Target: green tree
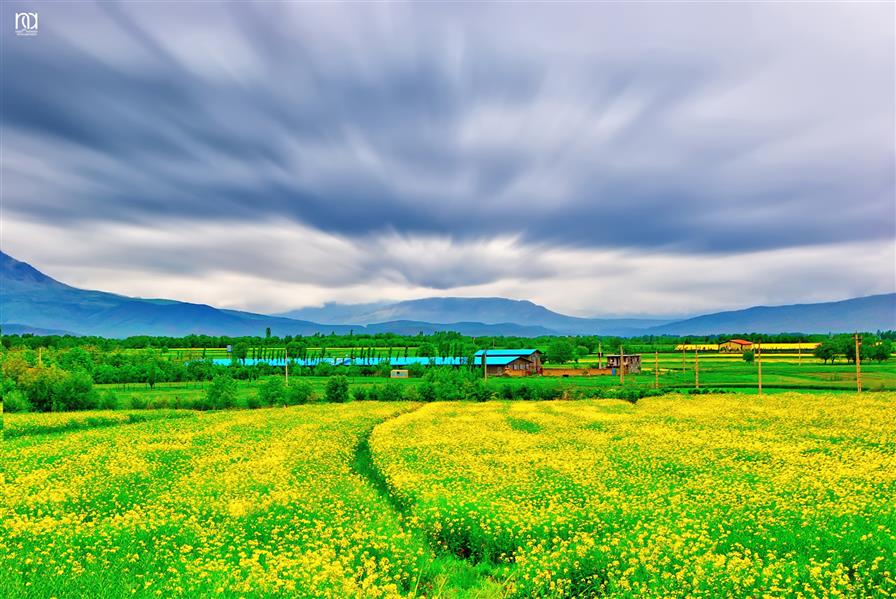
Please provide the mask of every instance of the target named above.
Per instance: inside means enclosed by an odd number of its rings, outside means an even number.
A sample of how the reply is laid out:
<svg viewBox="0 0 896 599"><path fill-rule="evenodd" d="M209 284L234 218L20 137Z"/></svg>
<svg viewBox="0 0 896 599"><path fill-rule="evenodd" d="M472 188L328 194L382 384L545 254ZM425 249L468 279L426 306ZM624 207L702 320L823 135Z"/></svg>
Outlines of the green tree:
<svg viewBox="0 0 896 599"><path fill-rule="evenodd" d="M749 363L753 363L755 359L755 354L753 350L745 350L742 355L744 362Z"/></svg>
<svg viewBox="0 0 896 599"><path fill-rule="evenodd" d="M249 351L248 345L244 342L239 342L234 344L232 350L232 358L240 362L244 363Z"/></svg>
<svg viewBox="0 0 896 599"><path fill-rule="evenodd" d="M337 375L329 378L326 385L325 397L328 402L335 403L346 403L349 399L349 386L347 378L343 375Z"/></svg>
<svg viewBox="0 0 896 599"><path fill-rule="evenodd" d="M577 364L580 359L584 359L591 353L588 347L582 345L576 346L575 355L575 360Z"/></svg>
<svg viewBox="0 0 896 599"><path fill-rule="evenodd" d="M312 386L307 382L299 380L292 382L286 389L286 401L288 405L299 405L307 403L314 399L314 392Z"/></svg>
<svg viewBox="0 0 896 599"><path fill-rule="evenodd" d="M881 362L889 360L893 352L892 341L885 339L873 345L869 352L869 358L878 362Z"/></svg>
<svg viewBox="0 0 896 599"><path fill-rule="evenodd" d="M813 351L813 353L818 359L822 359L825 364L829 361L833 364L840 351L839 345L832 339L827 339L819 344Z"/></svg>
<svg viewBox="0 0 896 599"><path fill-rule="evenodd" d="M545 361L557 364L568 362L573 360L575 353L574 347L567 338L558 338L549 345L545 357Z"/></svg>
<svg viewBox="0 0 896 599"><path fill-rule="evenodd" d="M418 346L417 351L417 356L424 357L434 357L437 351L434 345L428 342L424 342Z"/></svg>
<svg viewBox="0 0 896 599"><path fill-rule="evenodd" d="M207 401L205 407L213 409L223 409L230 408L236 405L237 395L237 383L227 374L219 374L214 378L207 391L206 396Z"/></svg>
<svg viewBox="0 0 896 599"><path fill-rule="evenodd" d="M290 359L300 359L304 357L307 349L307 345L302 339L295 339L286 344L286 350Z"/></svg>
<svg viewBox="0 0 896 599"><path fill-rule="evenodd" d="M83 371L77 371L68 374L57 381L53 388L52 407L53 411L65 411L95 409L98 405L98 395L93 389L93 381L89 374Z"/></svg>
<svg viewBox="0 0 896 599"><path fill-rule="evenodd" d="M258 387L257 394L258 403L263 406L286 405L286 389L283 380L278 376L268 379Z"/></svg>

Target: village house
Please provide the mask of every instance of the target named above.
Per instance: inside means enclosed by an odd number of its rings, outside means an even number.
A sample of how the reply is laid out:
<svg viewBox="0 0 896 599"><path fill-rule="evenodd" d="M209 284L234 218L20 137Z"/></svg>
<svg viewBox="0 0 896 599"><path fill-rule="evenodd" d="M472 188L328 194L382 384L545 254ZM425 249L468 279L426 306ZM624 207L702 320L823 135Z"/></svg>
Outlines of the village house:
<svg viewBox="0 0 896 599"><path fill-rule="evenodd" d="M625 374L636 374L640 372L641 368L641 354L624 354ZM607 360L607 367L612 369L613 374L616 374L620 365L620 354L612 354L606 356Z"/></svg>
<svg viewBox="0 0 896 599"><path fill-rule="evenodd" d="M477 351L474 355L474 367L484 367L488 376L524 376L541 373L542 369L542 353L536 349L490 349Z"/></svg>
<svg viewBox="0 0 896 599"><path fill-rule="evenodd" d="M732 339L719 345L719 352L724 352L741 353L752 348L753 344L750 341L742 339Z"/></svg>

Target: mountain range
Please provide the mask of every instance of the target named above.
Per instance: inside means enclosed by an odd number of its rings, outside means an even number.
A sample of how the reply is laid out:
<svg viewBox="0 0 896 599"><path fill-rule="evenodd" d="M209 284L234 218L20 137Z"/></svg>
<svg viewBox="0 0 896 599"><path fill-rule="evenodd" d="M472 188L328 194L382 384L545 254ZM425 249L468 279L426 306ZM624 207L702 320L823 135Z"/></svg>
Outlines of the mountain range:
<svg viewBox="0 0 896 599"><path fill-rule="evenodd" d="M275 336L292 335L367 333L427 334L439 331L453 331L472 336L522 336L593 334L628 336L784 332L820 333L896 329L896 293L823 303L751 308L670 321L657 318L581 318L560 314L531 302L501 298L428 298L390 303L328 304L319 308L305 308L276 315L269 315L217 308L207 305L163 299L134 298L106 292L80 289L60 282L0 251L0 323L5 333L65 334L123 337L134 335L262 335L268 326Z"/></svg>

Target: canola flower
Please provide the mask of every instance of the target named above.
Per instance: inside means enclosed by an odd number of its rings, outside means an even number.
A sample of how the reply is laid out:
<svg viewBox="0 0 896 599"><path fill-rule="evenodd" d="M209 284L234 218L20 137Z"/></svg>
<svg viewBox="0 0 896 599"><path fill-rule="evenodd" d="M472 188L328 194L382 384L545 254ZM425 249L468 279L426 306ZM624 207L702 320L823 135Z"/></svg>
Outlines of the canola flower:
<svg viewBox="0 0 896 599"><path fill-rule="evenodd" d="M523 597L890 597L896 594L896 394L740 396L670 396L646 399L635 405L613 401L529 403L435 404L377 426L370 441L375 461L399 503L406 505L434 544L455 554L505 568L508 592Z"/></svg>
<svg viewBox="0 0 896 599"><path fill-rule="evenodd" d="M7 415L3 423L3 438L8 439L15 437L87 429L168 418L190 418L196 416L196 412L188 410L101 410L81 412L53 412L16 414L12 416Z"/></svg>
<svg viewBox="0 0 896 599"><path fill-rule="evenodd" d="M402 528L390 506L351 466L356 444L376 423L410 409L410 405L366 403L211 413L54 434L21 435L4 441L4 482L0 504L0 597L305 597L392 597L413 595L431 551ZM7 416L6 426L19 427L15 417Z"/></svg>

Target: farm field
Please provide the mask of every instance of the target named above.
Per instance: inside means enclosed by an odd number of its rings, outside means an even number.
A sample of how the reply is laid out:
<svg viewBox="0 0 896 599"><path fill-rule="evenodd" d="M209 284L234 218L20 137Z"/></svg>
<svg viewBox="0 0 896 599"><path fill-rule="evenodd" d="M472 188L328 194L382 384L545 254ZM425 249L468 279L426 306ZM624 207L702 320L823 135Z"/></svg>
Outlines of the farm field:
<svg viewBox="0 0 896 599"><path fill-rule="evenodd" d="M5 415L5 429L19 432L6 440L2 513L0 595L7 597L310 596L333 597L728 596L775 595L887 597L896 591L896 393L789 394L758 398L733 395L671 396L644 399L635 404L613 400L418 404L362 402L200 413L161 409L153 420L134 420L129 412Z"/></svg>
<svg viewBox="0 0 896 599"><path fill-rule="evenodd" d="M765 393L778 393L798 390L809 393L854 392L855 388L855 366L847 363L823 364L816 360L806 360L801 364L784 355L769 359L763 356L763 385ZM118 409L138 407L161 408L188 408L206 394L210 382L187 382L156 383L152 389L144 383L94 385L97 391L114 393ZM699 379L701 387L750 394L757 393L758 364L747 364L739 357L700 356ZM620 389L619 376L571 376L565 377L489 378L488 385L500 398L505 387L558 385L584 397L590 397L600 390ZM660 354L658 383L662 390L691 390L695 384L693 355L683 364L680 355ZM896 391L896 362L862 364L863 389L873 391ZM418 378L396 380L367 376L348 376L351 390L391 384L416 388L422 381ZM652 357L645 355L641 373L625 375L625 388L652 388L655 382ZM244 408L248 398L255 395L266 377L253 381L237 381L237 404ZM307 383L318 397L322 397L329 376L290 376L291 380Z"/></svg>
<svg viewBox="0 0 896 599"><path fill-rule="evenodd" d="M353 467L355 446L374 424L410 408L407 404L320 405L289 409L207 413L189 418L166 419L74 432L24 436L7 441L2 514L0 593L3 597L270 596L391 597L411 595L434 577L423 578L434 558L431 551L404 530L386 500ZM21 427L35 415L6 416L12 426Z"/></svg>
<svg viewBox="0 0 896 599"><path fill-rule="evenodd" d="M509 591L522 596L659 596L702 597L774 595L885 597L896 591L896 472L896 395L822 396L791 394L761 399L723 396L647 398L636 405L615 401L531 403L438 404L378 426L371 439L372 452L394 495L420 523L434 544L475 560L506 565Z"/></svg>

